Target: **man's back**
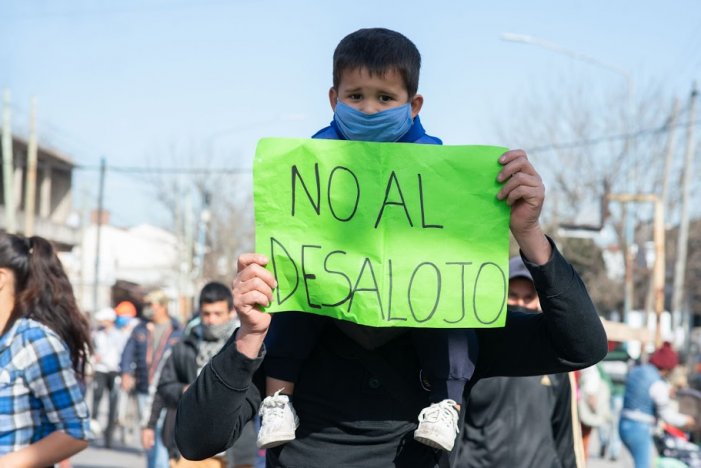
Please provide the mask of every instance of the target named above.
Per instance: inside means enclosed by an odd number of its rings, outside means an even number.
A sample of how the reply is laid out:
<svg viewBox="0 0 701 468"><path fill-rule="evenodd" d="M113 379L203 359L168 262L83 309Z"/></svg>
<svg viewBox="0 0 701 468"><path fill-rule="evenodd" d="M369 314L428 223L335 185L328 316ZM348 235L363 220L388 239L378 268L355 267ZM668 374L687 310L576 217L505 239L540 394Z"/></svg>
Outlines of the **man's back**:
<svg viewBox="0 0 701 468"><path fill-rule="evenodd" d="M572 435L572 423L570 402L571 390L567 374L552 374L542 376L520 377L497 377L480 380L472 389L469 402L465 410L465 424L458 447L457 466L474 467L567 467L576 465Z"/></svg>

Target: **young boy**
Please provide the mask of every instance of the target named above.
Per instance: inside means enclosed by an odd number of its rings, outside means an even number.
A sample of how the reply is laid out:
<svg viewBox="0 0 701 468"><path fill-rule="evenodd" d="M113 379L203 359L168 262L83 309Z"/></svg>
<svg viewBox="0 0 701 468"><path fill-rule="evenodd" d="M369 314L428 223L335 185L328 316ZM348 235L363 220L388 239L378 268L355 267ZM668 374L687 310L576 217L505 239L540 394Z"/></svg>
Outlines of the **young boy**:
<svg viewBox="0 0 701 468"><path fill-rule="evenodd" d="M329 91L329 98L334 117L330 125L316 133L312 138L385 142L398 142L428 144L442 144L441 140L425 133L418 115L424 100L417 92L421 57L415 45L400 33L380 28L359 30L347 36L338 44L333 57L333 86ZM338 326L365 349L373 349L406 330L372 328L332 320L310 314L289 312L274 315L266 340L267 353L265 363L267 397L261 404L260 412L262 423L258 438L258 447L269 448L293 440L299 422L291 401L300 367L313 349L325 326ZM464 387L474 371L477 349L476 334L470 329L411 329L410 333L422 366L423 379L429 383L430 406L420 412L418 427L413 436L416 440L432 447L451 451L458 431L458 416Z"/></svg>

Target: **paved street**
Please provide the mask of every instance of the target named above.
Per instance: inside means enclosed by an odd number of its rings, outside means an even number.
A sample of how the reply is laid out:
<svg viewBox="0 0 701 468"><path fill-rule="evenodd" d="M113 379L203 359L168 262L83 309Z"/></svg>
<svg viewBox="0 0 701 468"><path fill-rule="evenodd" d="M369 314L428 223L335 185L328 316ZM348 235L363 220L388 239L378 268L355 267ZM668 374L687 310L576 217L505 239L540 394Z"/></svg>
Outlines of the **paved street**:
<svg viewBox="0 0 701 468"><path fill-rule="evenodd" d="M111 450L105 449L95 444L72 459L73 468L126 468L145 467L145 457L139 449L132 447L121 446ZM622 451L621 459L615 462L599 458L598 455L599 448L598 439L594 433L591 440L591 457L587 464L587 468L628 468L633 467L632 459L624 447Z"/></svg>
<svg viewBox="0 0 701 468"><path fill-rule="evenodd" d="M105 449L101 447L91 445L89 448L74 457L71 461L74 468L127 468L146 467L145 457L140 449L125 447L117 447L114 449Z"/></svg>
<svg viewBox="0 0 701 468"><path fill-rule="evenodd" d="M590 451L589 449L590 456L587 464L587 468L633 468L633 463L632 459L626 448L622 447L621 452L621 456L618 461L613 461L606 459L599 458L599 448L600 446L597 433L595 432L591 435L590 444Z"/></svg>

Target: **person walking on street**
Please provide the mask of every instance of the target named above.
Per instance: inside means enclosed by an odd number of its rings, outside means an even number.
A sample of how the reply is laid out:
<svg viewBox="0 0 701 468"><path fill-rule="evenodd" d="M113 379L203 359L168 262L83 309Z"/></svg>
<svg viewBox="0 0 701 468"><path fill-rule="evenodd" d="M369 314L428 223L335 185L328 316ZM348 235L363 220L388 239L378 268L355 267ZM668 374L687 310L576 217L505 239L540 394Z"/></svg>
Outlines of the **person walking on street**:
<svg viewBox="0 0 701 468"><path fill-rule="evenodd" d="M522 467L583 468L583 457L576 456L581 454L581 438L574 424L577 420L572 402L572 387L569 373L559 373L521 377L494 377L480 380L473 386L465 413L465 428L457 443L457 466L469 468L501 468ZM507 304L511 311L521 310L527 313L541 313L540 301L531 275L520 256L510 258Z"/></svg>
<svg viewBox="0 0 701 468"><path fill-rule="evenodd" d="M90 419L88 406L85 400L83 382L88 355L92 349L88 322L77 306L69 280L52 246L46 239L36 236L27 238L1 232L0 237L0 467L45 467L61 462L87 447L90 434Z"/></svg>
<svg viewBox="0 0 701 468"><path fill-rule="evenodd" d="M111 448L117 409L119 390L117 383L119 375L121 356L128 337L115 326L116 316L114 309L108 307L100 310L94 315L99 327L93 334L94 349L93 360L94 373L93 382L93 402L92 417L94 422L98 421L100 403L106 389L108 398L108 413L107 422L103 431L105 448Z"/></svg>
<svg viewBox="0 0 701 468"><path fill-rule="evenodd" d="M626 380L623 407L620 419L619 430L622 442L632 455L635 463L635 468L650 468L652 459L652 433L658 418L674 426L685 428L691 428L696 424L693 417L679 413L672 406L670 384L665 380L678 363L678 355L672 348L670 343L666 342L650 356L649 363L636 366L631 369Z"/></svg>
<svg viewBox="0 0 701 468"><path fill-rule="evenodd" d="M143 311L143 321L134 328L123 352L120 366L122 375L121 385L125 391L135 391L136 395L141 423L141 428L145 427L151 412L151 405L157 382L157 374L164 358L171 348L181 338L181 330L177 321L170 317L168 310L169 297L161 290L155 290L146 295ZM159 432L163 422L161 417L155 437L155 442L152 448L147 451L147 467L152 468L160 468L168 465L167 451L161 440Z"/></svg>
<svg viewBox="0 0 701 468"><path fill-rule="evenodd" d="M199 313L198 322L183 339L174 346L171 353L163 367L158 385L157 395L161 397L168 410L164 427L164 442L169 449L174 467L181 468L196 466L206 466L226 468L228 458L233 459L232 468L253 468L257 454L256 437L253 421L246 424L242 435L226 453L221 453L202 462L192 462L181 457L174 440L174 430L176 410L183 393L195 380L201 370L224 345L239 324L233 305L233 299L230 289L222 283L210 282L203 287L199 297Z"/></svg>

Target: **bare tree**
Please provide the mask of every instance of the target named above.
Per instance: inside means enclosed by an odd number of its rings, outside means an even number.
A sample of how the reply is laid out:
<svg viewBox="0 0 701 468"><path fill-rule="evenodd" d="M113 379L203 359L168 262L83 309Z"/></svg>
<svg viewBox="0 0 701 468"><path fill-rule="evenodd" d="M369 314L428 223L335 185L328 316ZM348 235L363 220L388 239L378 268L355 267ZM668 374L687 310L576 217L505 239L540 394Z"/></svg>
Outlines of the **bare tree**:
<svg viewBox="0 0 701 468"><path fill-rule="evenodd" d="M610 193L657 193L661 192L664 158L664 147L669 129L666 127L672 100L665 98L659 90L650 89L635 96L635 100L620 92L596 92L591 82L559 88L533 92L516 104L513 120L499 125L499 132L509 144L513 142L526 149L544 178L548 192L544 218L550 233L557 235L557 227L566 224L602 228L607 225L615 231L621 252L626 251L624 231L624 215L621 205L605 204L605 196ZM591 243L560 239L560 244L570 258L576 259L576 265L585 278L596 303L606 310L619 308L623 299L621 279L607 278L599 247ZM652 216L650 209L644 205L629 206L634 216L635 226L648 224Z"/></svg>
<svg viewBox="0 0 701 468"><path fill-rule="evenodd" d="M213 155L210 148L202 149L194 146L184 151L172 146L160 159L161 161L148 176L155 191L156 199L166 210L169 215L169 223L178 240L182 278L181 294L191 305L197 291L208 281L217 280L228 284L232 279L238 255L245 251L252 251L254 247L254 231L251 175L249 169L237 167L233 164L229 167L215 167Z"/></svg>

